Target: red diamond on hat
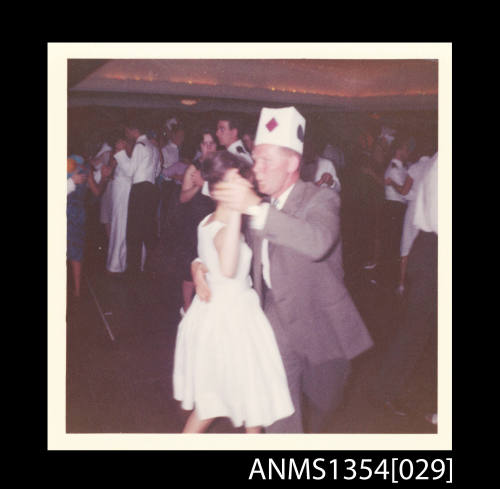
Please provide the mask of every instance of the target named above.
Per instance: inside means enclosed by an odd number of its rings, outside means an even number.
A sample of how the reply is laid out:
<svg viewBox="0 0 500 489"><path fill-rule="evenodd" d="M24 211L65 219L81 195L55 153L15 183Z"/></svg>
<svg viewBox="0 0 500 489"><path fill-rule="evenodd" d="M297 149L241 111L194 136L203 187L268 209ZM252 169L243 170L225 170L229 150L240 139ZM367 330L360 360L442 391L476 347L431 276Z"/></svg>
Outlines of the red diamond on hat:
<svg viewBox="0 0 500 489"><path fill-rule="evenodd" d="M275 129L278 125L278 124L274 117L266 124L266 126L269 131L270 132Z"/></svg>

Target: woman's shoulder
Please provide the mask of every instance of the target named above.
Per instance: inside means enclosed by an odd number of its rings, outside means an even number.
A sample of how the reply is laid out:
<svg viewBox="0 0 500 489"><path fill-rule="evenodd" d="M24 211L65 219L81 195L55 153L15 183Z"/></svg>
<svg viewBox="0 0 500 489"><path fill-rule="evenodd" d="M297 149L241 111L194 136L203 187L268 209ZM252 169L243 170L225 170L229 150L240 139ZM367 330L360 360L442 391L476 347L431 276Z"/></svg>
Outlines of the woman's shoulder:
<svg viewBox="0 0 500 489"><path fill-rule="evenodd" d="M213 218L213 213L208 215L199 223L198 228L198 235L200 239L203 235L211 240L214 239L217 234L225 225L224 223L220 221Z"/></svg>
<svg viewBox="0 0 500 489"><path fill-rule="evenodd" d="M211 226L214 227L220 227L218 228L225 226L225 223L221 221L216 219L214 213L211 213L204 217L200 223L200 227L202 227L207 228Z"/></svg>

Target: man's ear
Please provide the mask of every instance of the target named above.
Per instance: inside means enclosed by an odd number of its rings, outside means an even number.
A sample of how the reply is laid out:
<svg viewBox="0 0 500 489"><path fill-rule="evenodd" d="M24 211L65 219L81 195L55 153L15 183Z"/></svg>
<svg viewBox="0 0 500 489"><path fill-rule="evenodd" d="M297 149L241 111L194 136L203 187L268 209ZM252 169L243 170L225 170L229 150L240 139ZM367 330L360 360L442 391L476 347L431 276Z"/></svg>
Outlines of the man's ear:
<svg viewBox="0 0 500 489"><path fill-rule="evenodd" d="M294 154L289 156L288 163L288 172L291 173L298 171L300 164L301 157L297 154Z"/></svg>

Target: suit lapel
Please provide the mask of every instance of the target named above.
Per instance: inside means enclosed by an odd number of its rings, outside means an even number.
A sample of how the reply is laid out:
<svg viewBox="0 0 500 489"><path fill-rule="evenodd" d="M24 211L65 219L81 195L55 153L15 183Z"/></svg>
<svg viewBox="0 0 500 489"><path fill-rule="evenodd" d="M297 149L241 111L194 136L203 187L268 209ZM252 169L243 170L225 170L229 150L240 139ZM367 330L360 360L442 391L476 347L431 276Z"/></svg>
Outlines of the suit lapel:
<svg viewBox="0 0 500 489"><path fill-rule="evenodd" d="M248 229L249 238L250 236L252 250L253 254L252 259L253 283L253 286L259 297L262 306L263 306L262 279L262 238L256 233Z"/></svg>
<svg viewBox="0 0 500 489"><path fill-rule="evenodd" d="M303 181L299 179L290 193L281 211L289 215L295 215L297 211L301 208L301 204L303 197L303 189L304 185L305 185Z"/></svg>
<svg viewBox="0 0 500 489"><path fill-rule="evenodd" d="M280 212L282 212L288 215L293 216L300 210L303 197L303 190L304 182L299 179L290 193L283 207ZM276 247L273 243L269 242L269 258L270 262Z"/></svg>

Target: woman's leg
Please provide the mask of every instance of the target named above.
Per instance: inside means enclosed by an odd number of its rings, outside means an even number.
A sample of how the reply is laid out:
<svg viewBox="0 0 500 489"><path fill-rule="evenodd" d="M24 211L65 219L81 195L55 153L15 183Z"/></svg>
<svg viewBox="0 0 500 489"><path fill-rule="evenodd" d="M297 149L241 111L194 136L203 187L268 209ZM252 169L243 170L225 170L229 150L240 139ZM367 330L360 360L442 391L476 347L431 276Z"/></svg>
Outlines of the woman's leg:
<svg viewBox="0 0 500 489"><path fill-rule="evenodd" d="M262 427L261 426L257 426L255 427L246 427L246 433L249 434L256 434L261 433L262 429Z"/></svg>
<svg viewBox="0 0 500 489"><path fill-rule="evenodd" d="M187 311L191 304L195 289L195 287L194 282L184 280L182 284L182 291L183 299L184 307L183 305L184 312L188 312Z"/></svg>
<svg viewBox="0 0 500 489"><path fill-rule="evenodd" d="M76 297L80 297L80 293L81 273L81 262L73 260L70 260L71 267L72 271L74 290L73 288L73 296Z"/></svg>
<svg viewBox="0 0 500 489"><path fill-rule="evenodd" d="M198 417L196 410L194 410L189 417L183 429L183 433L202 433L206 431L209 425L210 425L214 418L212 418L201 420Z"/></svg>

